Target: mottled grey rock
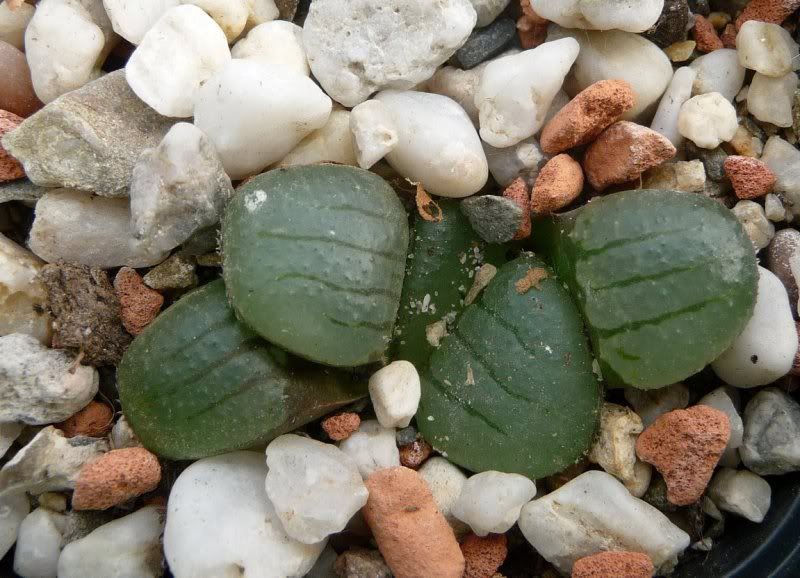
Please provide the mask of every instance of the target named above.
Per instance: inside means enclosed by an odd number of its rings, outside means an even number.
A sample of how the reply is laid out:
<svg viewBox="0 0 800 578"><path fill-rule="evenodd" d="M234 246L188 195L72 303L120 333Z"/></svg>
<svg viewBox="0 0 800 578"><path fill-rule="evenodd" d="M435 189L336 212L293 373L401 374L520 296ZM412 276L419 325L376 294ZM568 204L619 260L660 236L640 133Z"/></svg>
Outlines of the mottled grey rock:
<svg viewBox="0 0 800 578"><path fill-rule="evenodd" d="M21 179L15 181L0 183L0 204L12 201L20 201L28 203L34 203L47 192L47 188L37 186L28 179Z"/></svg>
<svg viewBox="0 0 800 578"><path fill-rule="evenodd" d="M728 155L720 146L712 149L706 149L698 147L693 143L687 140L685 144L687 157L693 159L699 159L703 164L708 178L716 182L721 182L727 180L723 165Z"/></svg>
<svg viewBox="0 0 800 578"><path fill-rule="evenodd" d="M522 209L514 202L503 197L492 195L470 197L461 202L460 206L462 211L467 217L474 230L481 238L490 243L503 243L511 240L514 236L520 225L523 215Z"/></svg>
<svg viewBox="0 0 800 578"><path fill-rule="evenodd" d="M462 47L457 50L454 56L455 61L464 69L470 69L491 58L501 53L517 39L516 23L513 19L504 17L496 20L484 28L475 28Z"/></svg>
<svg viewBox="0 0 800 578"><path fill-rule="evenodd" d="M143 279L146 285L157 291L187 289L198 285L198 278L195 272L196 268L195 262L193 259L180 256L176 254L155 267L145 275Z"/></svg>
<svg viewBox="0 0 800 578"><path fill-rule="evenodd" d="M687 35L687 26L689 22L689 8L687 0L665 0L663 10L656 23L649 29L643 33L643 36L659 46L664 48L672 44L686 39Z"/></svg>
<svg viewBox="0 0 800 578"><path fill-rule="evenodd" d="M688 0L689 8L693 14L699 14L704 16L708 16L710 12L709 0ZM728 9L727 4L724 9Z"/></svg>
<svg viewBox="0 0 800 578"><path fill-rule="evenodd" d="M173 121L159 115L133 94L127 83L124 71L120 69L58 98L27 119L17 129L3 136L3 146L16 158L21 161L30 180L39 186L76 188L111 197L126 196L133 166L144 149L157 146Z"/></svg>
<svg viewBox="0 0 800 578"><path fill-rule="evenodd" d="M339 578L392 578L392 573L378 550L371 550L356 548L342 553L336 560L334 567L336 574Z"/></svg>
<svg viewBox="0 0 800 578"><path fill-rule="evenodd" d="M752 471L760 475L781 474L800 470L800 404L781 390L774 388L767 388L755 395L746 406L744 414L744 436L743 443L739 450L745 466Z"/></svg>
<svg viewBox="0 0 800 578"><path fill-rule="evenodd" d="M768 246L767 255L767 268L780 279L786 289L794 313L796 313L796 305L800 296L796 279L792 271L791 262L800 258L800 232L792 228L786 228L777 232Z"/></svg>
<svg viewBox="0 0 800 578"><path fill-rule="evenodd" d="M396 442L398 446L402 446L407 445L413 443L416 439L417 435L417 431L415 427L410 425L410 426L400 429L396 433Z"/></svg>

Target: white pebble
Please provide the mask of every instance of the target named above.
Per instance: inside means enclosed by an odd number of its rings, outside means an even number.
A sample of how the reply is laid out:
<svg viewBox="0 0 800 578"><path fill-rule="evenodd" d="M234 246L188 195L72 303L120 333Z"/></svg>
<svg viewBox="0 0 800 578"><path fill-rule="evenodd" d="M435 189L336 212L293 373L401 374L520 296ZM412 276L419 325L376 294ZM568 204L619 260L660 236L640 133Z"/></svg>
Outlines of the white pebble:
<svg viewBox="0 0 800 578"><path fill-rule="evenodd" d="M296 435L290 434L278 437L269 444L266 451L268 472L266 478L266 492L284 528L289 536L305 544L315 544L321 542L329 535L343 530L349 520L367 501L368 493L355 462L336 446Z"/></svg>
<svg viewBox="0 0 800 578"><path fill-rule="evenodd" d="M290 22L278 20L258 25L249 31L246 37L238 41L231 49L232 57L236 59L246 59L258 61L268 64L281 65L306 76L310 76L310 70L303 45L302 36L302 28Z"/></svg>
<svg viewBox="0 0 800 578"><path fill-rule="evenodd" d="M775 227L767 218L764 209L760 204L750 200L741 200L733 207L732 212L738 219L748 235L756 251L758 251L768 246L775 233Z"/></svg>
<svg viewBox="0 0 800 578"><path fill-rule="evenodd" d="M557 490L524 506L519 521L520 530L539 554L563 573L569 573L577 559L605 550L631 550L647 553L658 571L666 573L677 563L677 557L690 545L690 537L653 506L632 496L616 478L602 471L588 471L575 478Z"/></svg>
<svg viewBox="0 0 800 578"><path fill-rule="evenodd" d="M590 461L599 465L607 472L613 475L626 484L633 482L636 476L635 467L637 460L635 449L637 437L643 430L642 420L636 413L626 407L610 403L604 403L601 408L600 415L600 428L594 443L590 449L588 456Z"/></svg>
<svg viewBox="0 0 800 578"><path fill-rule="evenodd" d="M24 38L26 29L35 12L35 8L32 4L24 3L12 11L6 2L0 2L0 41L8 43L14 46L20 50L24 50Z"/></svg>
<svg viewBox="0 0 800 578"><path fill-rule="evenodd" d="M771 489L769 483L758 475L746 470L739 471L729 468L722 468L716 474L708 487L708 495L721 510L736 514L756 523L761 523L769 510L771 499Z"/></svg>
<svg viewBox="0 0 800 578"><path fill-rule="evenodd" d="M623 482L626 488L634 497L639 498L643 497L647 491L650 485L652 477L653 469L650 464L637 459L634 468L634 474L632 478Z"/></svg>
<svg viewBox="0 0 800 578"><path fill-rule="evenodd" d="M681 146L684 140L678 128L679 113L682 106L691 97L693 84L697 75L696 71L689 67L681 67L676 70L671 81L660 102L658 108L651 124L651 128L668 138L673 145L677 148Z"/></svg>
<svg viewBox="0 0 800 578"><path fill-rule="evenodd" d="M734 386L747 388L769 384L786 374L791 369L798 346L798 337L790 304L784 285L773 273L760 266L757 298L754 313L742 332L728 349L712 363L712 367L717 375L727 383Z"/></svg>
<svg viewBox="0 0 800 578"><path fill-rule="evenodd" d="M736 37L736 47L740 64L744 67L770 77L780 77L793 71L798 57L798 46L788 31L776 24L754 20L749 20L742 25Z"/></svg>
<svg viewBox="0 0 800 578"><path fill-rule="evenodd" d="M760 121L770 123L780 127L791 127L793 122L792 111L794 94L798 86L798 77L794 72L790 72L780 77L770 77L759 73L755 74L751 82L747 98L747 107L749 112Z"/></svg>
<svg viewBox="0 0 800 578"><path fill-rule="evenodd" d="M780 222L786 220L787 216L787 212L779 196L773 193L768 193L765 198L765 214L768 219L773 222Z"/></svg>
<svg viewBox="0 0 800 578"><path fill-rule="evenodd" d="M170 491L164 535L164 552L171 571L178 578L229 576L304 576L311 568L324 547L326 542L309 545L296 541L285 532L272 504L265 494L264 484L267 468L261 453L241 451L196 461L180 474Z"/></svg>
<svg viewBox="0 0 800 578"><path fill-rule="evenodd" d="M51 319L47 311L47 293L39 275L43 265L42 261L29 251L0 234L0 336L15 333L25 333L35 337L45 344L49 343L51 332Z"/></svg>
<svg viewBox="0 0 800 578"><path fill-rule="evenodd" d="M656 389L644 390L626 386L624 393L625 398L632 406L641 419L645 428L652 424L658 417L673 410L686 408L689 402L690 395L689 390L685 385L680 383Z"/></svg>
<svg viewBox="0 0 800 578"><path fill-rule="evenodd" d="M686 101L681 107L678 118L678 129L681 135L687 138L699 147L709 149L715 148L723 142L730 141L734 136L738 127L736 111L732 104L721 94L713 92L696 96Z"/></svg>
<svg viewBox="0 0 800 578"><path fill-rule="evenodd" d="M65 516L40 507L29 514L22 522L19 528L14 558L14 571L23 578L56 578L58 562L62 544L62 534L65 529Z"/></svg>
<svg viewBox="0 0 800 578"><path fill-rule="evenodd" d="M487 65L483 72L474 103L479 112L480 132L481 138L490 145L497 147L510 147L533 135L541 129L553 99L560 90L566 76L578 55L581 46L574 39L564 38L551 42L547 42L535 48L494 60Z"/></svg>
<svg viewBox="0 0 800 578"><path fill-rule="evenodd" d="M352 109L350 117L350 127L358 163L361 168L368 169L388 154L399 143L398 129L388 108L379 100L371 99L359 104Z"/></svg>
<svg viewBox="0 0 800 578"><path fill-rule="evenodd" d="M713 92L718 92L731 102L742 88L744 82L746 70L739 63L737 51L732 49L719 49L699 57L692 62L690 66L697 74L692 92L697 95Z"/></svg>
<svg viewBox="0 0 800 578"><path fill-rule="evenodd" d="M564 27L594 30L607 30L616 29L637 33L646 31L656 23L664 7L664 0L531 0L531 5L537 14Z"/></svg>
<svg viewBox="0 0 800 578"><path fill-rule="evenodd" d="M234 59L200 88L197 95L194 122L214 143L228 175L233 179L239 179L258 172L267 166L279 161L307 135L326 124L332 108L332 102L311 79L279 65L270 65L250 60Z"/></svg>
<svg viewBox="0 0 800 578"><path fill-rule="evenodd" d="M493 22L502 11L507 7L511 0L470 0L471 3L477 14L477 18L476 27L483 27Z"/></svg>
<svg viewBox="0 0 800 578"><path fill-rule="evenodd" d="M350 128L350 120L351 112L337 107L331 113L325 125L307 136L278 163L283 166L305 165L326 162L330 162L354 166L358 166L354 144L353 135Z"/></svg>
<svg viewBox="0 0 800 578"><path fill-rule="evenodd" d="M0 496L0 558L3 558L15 543L17 538L19 527L30 511L30 504L27 496L23 490L22 492L14 493L8 495Z"/></svg>
<svg viewBox="0 0 800 578"><path fill-rule="evenodd" d="M225 35L218 25L202 9L192 5L181 5L168 10L148 31L126 64L126 78L131 88L138 97L162 115L172 117L192 117L196 93L201 85L230 61L230 53Z"/></svg>
<svg viewBox="0 0 800 578"><path fill-rule="evenodd" d="M517 177L521 177L529 183L534 182L539 172L549 159L542 151L536 139L532 137L522 141L512 147L496 148L484 142L483 147L492 176L500 186L505 187L511 184Z"/></svg>
<svg viewBox="0 0 800 578"><path fill-rule="evenodd" d="M369 393L377 419L384 428L406 428L417 411L421 395L421 386L419 374L412 363L402 360L397 360L374 373L369 379Z"/></svg>
<svg viewBox="0 0 800 578"><path fill-rule="evenodd" d="M743 422L729 391L724 387L719 387L701 398L696 405L703 405L715 408L725 413L728 418L730 426L730 435L726 450L735 450L741 446L743 435Z"/></svg>
<svg viewBox="0 0 800 578"><path fill-rule="evenodd" d="M181 4L191 4L197 6L205 11L218 25L222 30L227 38L228 42L233 42L243 31L247 22L250 11L247 0L181 0Z"/></svg>
<svg viewBox="0 0 800 578"><path fill-rule="evenodd" d="M430 489L437 507L457 533L464 533L467 529L466 525L453 515L453 506L457 501L467 480L466 475L456 466L443 457L436 456L427 460L418 471L420 475L425 481Z"/></svg>
<svg viewBox="0 0 800 578"><path fill-rule="evenodd" d="M275 0L246 0L249 12L247 21L244 32L248 32L252 29L262 24L279 19L280 12L275 3Z"/></svg>
<svg viewBox="0 0 800 578"><path fill-rule="evenodd" d="M385 468L400 466L399 451L396 444L396 432L394 428L384 428L377 420L366 420L361 422L359 429L339 444L339 448L355 462L363 479L366 479L375 472Z"/></svg>
<svg viewBox="0 0 800 578"><path fill-rule="evenodd" d="M762 153L761 160L767 164L776 176L775 192L783 193L787 208L795 215L800 214L800 151L781 137L774 135L767 140Z"/></svg>
<svg viewBox="0 0 800 578"><path fill-rule="evenodd" d="M760 391L748 402L744 414L744 436L740 452L744 465L750 470L761 475L783 474L800 470L800 404L784 392L776 388L771 387Z"/></svg>
<svg viewBox="0 0 800 578"><path fill-rule="evenodd" d="M449 97L462 107L468 115L476 127L479 125L479 114L474 97L479 85L483 71L490 62L486 61L471 69L465 70L449 66L444 66L438 69L434 75L426 82L426 91Z"/></svg>
<svg viewBox="0 0 800 578"><path fill-rule="evenodd" d="M128 0L103 0L103 4L112 23L114 31L134 45L139 45L146 33L159 19L168 10L180 4L180 0L150 0L146 2L132 2Z"/></svg>
<svg viewBox="0 0 800 578"><path fill-rule="evenodd" d="M505 533L517 522L522 507L532 499L536 493L535 483L523 475L490 471L486 471L469 477L464 485L458 499L452 507L452 515L469 525L475 534L483 537L490 533Z"/></svg>

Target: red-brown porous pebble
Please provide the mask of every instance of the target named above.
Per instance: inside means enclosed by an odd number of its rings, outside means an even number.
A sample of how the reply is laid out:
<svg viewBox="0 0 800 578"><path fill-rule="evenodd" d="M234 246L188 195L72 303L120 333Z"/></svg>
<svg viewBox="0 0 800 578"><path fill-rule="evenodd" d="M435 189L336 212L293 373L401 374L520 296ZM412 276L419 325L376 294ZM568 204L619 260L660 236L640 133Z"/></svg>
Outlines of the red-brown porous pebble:
<svg viewBox="0 0 800 578"><path fill-rule="evenodd" d="M736 40L737 32L734 24L730 23L726 25L724 30L720 37L723 44L724 48L732 49L736 49Z"/></svg>
<svg viewBox="0 0 800 578"><path fill-rule="evenodd" d="M22 164L9 154L0 143L0 182L10 181L22 178L26 175ZM14 113L4 110L0 110L0 139L2 139L3 135L15 129L21 124L24 119Z"/></svg>
<svg viewBox="0 0 800 578"><path fill-rule="evenodd" d="M591 85L578 94L566 105L546 124L541 133L540 142L542 150L548 154L556 154L592 141L607 127L622 118L623 114L635 105L635 96L629 83L623 80L601 80Z"/></svg>
<svg viewBox="0 0 800 578"><path fill-rule="evenodd" d="M700 499L727 444L730 436L730 423L725 413L709 406L697 405L684 410L680 409L665 413L639 435L636 445L636 453L640 459L653 465L663 477L667 486L667 499L672 503L680 506L692 504Z"/></svg>
<svg viewBox="0 0 800 578"><path fill-rule="evenodd" d="M523 212L521 224L513 239L518 240L524 239L530 236L532 228L529 206L530 206L530 196L526 182L523 178L518 177L503 191L503 196L511 200L521 208Z"/></svg>
<svg viewBox="0 0 800 578"><path fill-rule="evenodd" d="M737 31L746 21L755 20L778 24L780 24L785 20L796 10L800 7L800 0L751 0L740 14L736 21L736 27Z"/></svg>
<svg viewBox="0 0 800 578"><path fill-rule="evenodd" d="M29 67L24 53L11 44L0 41L0 77L2 81L0 85L0 109L6 110L22 117L29 116L44 106L35 94L32 84Z"/></svg>
<svg viewBox="0 0 800 578"><path fill-rule="evenodd" d="M109 432L113 424L113 411L108 405L95 401L91 401L87 406L56 426L62 430L67 438L79 436L96 437L96 438L103 437Z"/></svg>
<svg viewBox="0 0 800 578"><path fill-rule="evenodd" d="M370 494L363 511L365 519L373 534L382 555L396 578L462 578L465 566L464 557L451 527L438 509L428 486L419 474L413 470L401 466L379 470L364 481Z"/></svg>
<svg viewBox="0 0 800 578"><path fill-rule="evenodd" d="M643 553L623 551L608 551L581 558L574 563L571 578L651 578L655 571L654 566L649 556Z"/></svg>
<svg viewBox="0 0 800 578"><path fill-rule="evenodd" d="M146 285L139 274L133 268L124 267L119 270L114 280L114 289L120 301L122 324L131 335L139 335L153 320L158 314L164 302L164 297L159 293Z"/></svg>
<svg viewBox="0 0 800 578"><path fill-rule="evenodd" d="M724 47L723 42L720 38L711 22L702 15L697 14L694 16L695 20L693 31L693 36L696 43L696 50L707 53Z"/></svg>
<svg viewBox="0 0 800 578"><path fill-rule="evenodd" d="M157 487L161 477L161 468L156 456L144 448L136 447L114 450L109 452L83 466L80 470L72 500L73 510L104 510L153 490Z"/></svg>
<svg viewBox="0 0 800 578"><path fill-rule="evenodd" d="M471 533L461 542L461 548L465 561L464 578L490 578L494 575L505 560L507 553L507 538L505 534L489 534L483 538Z"/></svg>
<svg viewBox="0 0 800 578"><path fill-rule="evenodd" d="M428 442L423 439L417 439L411 443L400 447L399 450L400 463L404 466L416 470L429 458L432 452L432 447Z"/></svg>
<svg viewBox="0 0 800 578"><path fill-rule="evenodd" d="M628 121L619 121L606 129L588 149L584 157L584 168L588 181L596 190L601 191L613 184L620 184L635 180L646 170L661 164L676 155L676 149L666 137L651 129Z"/></svg>
<svg viewBox="0 0 800 578"><path fill-rule="evenodd" d="M730 154L725 160L723 166L725 173L731 182L736 196L741 199L753 199L763 196L772 191L776 181L776 176L766 163L755 158Z"/></svg>
<svg viewBox="0 0 800 578"><path fill-rule="evenodd" d="M517 27L520 43L523 49L528 49L536 47L545 42L547 36L547 32L549 21L543 18L536 13L531 6L530 0L520 0L520 5L522 14L517 21Z"/></svg>
<svg viewBox="0 0 800 578"><path fill-rule="evenodd" d="M360 416L356 413L350 412L346 412L327 417L320 423L323 429L331 440L336 441L341 441L346 439L359 428L361 421Z"/></svg>
<svg viewBox="0 0 800 578"><path fill-rule="evenodd" d="M581 193L584 183L583 171L579 163L567 154L559 154L548 161L539 173L535 182L531 196L531 202L530 209L533 214L538 215L549 214L562 209L574 201Z"/></svg>

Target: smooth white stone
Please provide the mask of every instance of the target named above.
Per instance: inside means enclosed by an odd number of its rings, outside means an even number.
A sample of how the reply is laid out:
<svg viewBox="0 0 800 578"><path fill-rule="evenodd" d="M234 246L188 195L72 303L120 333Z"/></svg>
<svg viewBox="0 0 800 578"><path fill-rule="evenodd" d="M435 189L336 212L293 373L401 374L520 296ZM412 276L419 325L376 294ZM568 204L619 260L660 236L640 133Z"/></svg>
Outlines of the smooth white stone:
<svg viewBox="0 0 800 578"><path fill-rule="evenodd" d="M124 415L122 415L113 426L109 435L110 444L112 449L119 449L133 447L141 447L142 445Z"/></svg>
<svg viewBox="0 0 800 578"><path fill-rule="evenodd" d="M783 194L789 210L795 215L800 214L800 151L781 137L774 135L767 140L762 153L761 160L768 165L776 176L775 191Z"/></svg>
<svg viewBox="0 0 800 578"><path fill-rule="evenodd" d="M789 32L779 25L755 20L749 20L742 25L736 37L736 48L740 64L744 67L770 77L779 77L789 73L797 67L799 48Z"/></svg>
<svg viewBox="0 0 800 578"><path fill-rule="evenodd" d="M170 491L164 535L164 553L170 568L176 578L244 576L264 577L281 576L302 576L310 570L325 545L325 541L311 545L302 544L286 534L272 504L265 494L264 481L268 473L262 453L241 451L199 460L182 472Z"/></svg>
<svg viewBox="0 0 800 578"><path fill-rule="evenodd" d="M17 538L14 560L14 571L23 578L56 578L58 561L62 544L62 535L66 525L66 519L64 515L53 512L40 507L33 511L22 521Z"/></svg>
<svg viewBox="0 0 800 578"><path fill-rule="evenodd" d="M746 70L739 63L737 51L732 49L719 49L699 57L689 65L697 74L693 88L693 94L698 95L713 92L718 92L731 102L742 88L744 82Z"/></svg>
<svg viewBox="0 0 800 578"><path fill-rule="evenodd" d="M114 31L134 45L140 44L146 33L159 19L168 10L180 4L180 0L149 0L145 2L133 2L129 0L102 0L113 27Z"/></svg>
<svg viewBox="0 0 800 578"><path fill-rule="evenodd" d="M637 459L634 465L634 474L632 478L623 483L633 497L639 498L643 497L647 491L651 482L653 469L650 464Z"/></svg>
<svg viewBox="0 0 800 578"><path fill-rule="evenodd" d="M128 266L136 268L155 265L166 257L166 253L152 250L135 237L130 225L131 215L128 198L115 198L97 197L85 192L67 189L55 189L45 195L37 202L34 222L30 233L29 246L36 255L48 262L64 261L102 268Z"/></svg>
<svg viewBox="0 0 800 578"><path fill-rule="evenodd" d="M636 474L635 467L637 460L635 448L637 437L643 430L642 420L636 413L626 407L610 403L605 403L601 406L600 417L600 426L598 435L588 454L589 460L599 465L607 472L613 475L626 484L633 482Z"/></svg>
<svg viewBox="0 0 800 578"><path fill-rule="evenodd" d="M741 200L733 207L732 211L743 227L750 238L755 250L758 251L768 246L775 234L775 227L766 217L764 209L760 204L750 200Z"/></svg>
<svg viewBox="0 0 800 578"><path fill-rule="evenodd" d="M126 68L126 78L133 92L142 100L160 114L169 117L192 117L195 97L199 88L230 61L230 52L225 34L211 17L198 7L191 5L182 5L170 9L150 28L128 61Z"/></svg>
<svg viewBox="0 0 800 578"><path fill-rule="evenodd" d="M605 550L635 550L649 555L658 572L667 573L677 562L678 557L690 544L690 537L658 510L644 501L634 498L616 478L602 471L588 471L575 478L557 490L524 506L519 521L520 529L539 554L563 573L569 573L576 559Z"/></svg>
<svg viewBox="0 0 800 578"><path fill-rule="evenodd" d="M486 26L495 20L503 10L507 7L511 0L470 0L471 3L477 14L477 18L476 27L482 27Z"/></svg>
<svg viewBox="0 0 800 578"><path fill-rule="evenodd" d="M800 470L800 404L784 392L776 388L767 388L757 393L747 404L744 414L744 433L743 444L739 449L744 465L750 470L761 475L782 474Z"/></svg>
<svg viewBox="0 0 800 578"><path fill-rule="evenodd" d="M266 492L287 534L306 545L320 543L329 535L343 530L352 516L366 504L368 492L354 460L334 445L295 435L289 434L278 437L268 445L266 451L268 472L266 478Z"/></svg>
<svg viewBox="0 0 800 578"><path fill-rule="evenodd" d="M3 558L16 541L20 525L30 511L30 504L27 496L24 491L4 496L0 496L0 558Z"/></svg>
<svg viewBox="0 0 800 578"><path fill-rule="evenodd" d="M705 405L719 410L726 414L729 420L730 428L730 435L728 443L726 447L726 452L723 456L726 462L738 461L738 452L734 451L741 446L743 435L743 421L730 395L725 387L719 387L701 398L696 405Z"/></svg>
<svg viewBox="0 0 800 578"><path fill-rule="evenodd" d="M652 424L658 417L675 409L682 409L688 406L690 394L688 388L684 385L680 383L656 389L646 390L630 387L626 387L624 391L624 397L633 407L636 412L640 417L645 428Z"/></svg>
<svg viewBox="0 0 800 578"><path fill-rule="evenodd" d="M622 116L626 120L635 120L639 118L649 120L673 75L672 63L662 50L655 44L636 34L622 31L595 31L569 30L551 25L548 38L573 37L580 45L580 51L572 71L565 83L566 92L573 96L600 80L615 79L626 80L631 86L635 96L635 105Z"/></svg>
<svg viewBox="0 0 800 578"><path fill-rule="evenodd" d="M383 158L399 143L398 128L387 106L379 100L372 99L361 103L352 109L350 117L350 125L357 161L361 168L368 169Z"/></svg>
<svg viewBox="0 0 800 578"><path fill-rule="evenodd" d="M671 81L660 102L658 108L651 124L651 128L668 138L677 149L683 144L684 138L678 128L679 113L682 106L691 97L693 84L697 75L696 71L689 67L681 67L676 70Z"/></svg>
<svg viewBox="0 0 800 578"><path fill-rule="evenodd" d="M222 30L226 37L228 42L232 42L240 36L246 25L250 11L247 0L181 0L180 4L189 4L197 6L205 11L218 25Z"/></svg>
<svg viewBox="0 0 800 578"><path fill-rule="evenodd" d="M664 0L531 0L531 4L536 13L540 16L567 28L573 28L595 30L606 30L617 29L636 33L646 31L655 24L661 14L664 4Z"/></svg>
<svg viewBox="0 0 800 578"><path fill-rule="evenodd" d="M466 475L456 466L443 457L435 456L426 461L417 472L425 481L430 489L437 507L457 533L461 533L467 530L466 525L453 515L453 506L457 501L467 480Z"/></svg>
<svg viewBox="0 0 800 578"><path fill-rule="evenodd" d="M200 88L197 95L194 122L214 143L228 175L233 179L240 179L255 173L283 158L307 135L326 124L332 108L332 102L311 79L287 69L281 65L270 65L250 60L234 59Z"/></svg>
<svg viewBox="0 0 800 578"><path fill-rule="evenodd" d="M6 2L0 2L0 41L8 43L19 49L24 51L24 38L26 29L35 12L35 8L32 4L25 3L14 10L11 10Z"/></svg>
<svg viewBox="0 0 800 578"><path fill-rule="evenodd" d="M394 428L385 428L376 420L366 420L361 422L357 431L353 433L339 444L339 448L354 461L363 479L366 479L375 472L381 469L398 466L400 465L399 451L396 444L396 432Z"/></svg>
<svg viewBox="0 0 800 578"><path fill-rule="evenodd" d="M790 72L783 76L775 78L756 73L751 82L747 98L747 107L749 112L760 121L770 123L780 127L792 127L792 110L794 94L798 86L798 77L794 72Z"/></svg>
<svg viewBox="0 0 800 578"><path fill-rule="evenodd" d="M101 28L93 22L91 15L78 0L45 0L40 2L25 32L25 48L34 90L41 101L47 104L65 93L81 87L98 76L98 60L103 50L105 38Z"/></svg>
<svg viewBox="0 0 800 578"><path fill-rule="evenodd" d="M0 336L15 333L24 333L35 337L45 344L49 344L51 332L51 319L47 311L47 296L45 288L38 276L43 266L42 261L29 251L0 234Z"/></svg>
<svg viewBox="0 0 800 578"><path fill-rule="evenodd" d="M716 374L727 383L736 387L754 387L769 384L788 373L793 364L795 355L798 349L798 338L791 307L785 287L778 277L764 267L759 267L759 278L757 299L753 315L742 332L725 352L711 364Z"/></svg>
<svg viewBox="0 0 800 578"><path fill-rule="evenodd" d="M476 13L469 0L442 0L435 2L420 2L416 0L315 0L311 5L304 27L304 43L312 71L328 95L348 108L368 99L371 93L384 89L406 90L427 79L465 42L476 23Z"/></svg>
<svg viewBox="0 0 800 578"><path fill-rule="evenodd" d="M104 48L97 62L98 67L103 63L110 52L121 40L120 36L113 31L113 25L108 15L104 5L103 0L77 0L89 13L93 22L102 30L104 37Z"/></svg>
<svg viewBox="0 0 800 578"><path fill-rule="evenodd" d="M716 474L708 487L708 495L721 510L736 514L756 523L761 523L769 510L771 499L771 489L769 483L758 475L746 470L739 471L729 468L722 468Z"/></svg>
<svg viewBox="0 0 800 578"><path fill-rule="evenodd" d="M130 189L131 226L138 239L153 251L169 251L184 242L197 231L215 225L219 220L226 203L234 194L233 188L213 145L205 134L193 124L182 122L174 124L156 148L144 150L133 170Z"/></svg>
<svg viewBox="0 0 800 578"><path fill-rule="evenodd" d="M19 436L23 428L22 424L11 422L0 423L0 458L3 457L14 442Z"/></svg>
<svg viewBox="0 0 800 578"><path fill-rule="evenodd" d="M248 32L252 29L262 24L279 19L280 12L276 5L274 0L246 0L249 12L247 22L244 31Z"/></svg>
<svg viewBox="0 0 800 578"><path fill-rule="evenodd" d="M41 425L63 421L87 405L97 392L99 383L98 373L93 367L81 365L73 366L75 356L63 350L55 350L45 347L33 336L17 333L0 337L0 422L16 421L36 425Z"/></svg>
<svg viewBox="0 0 800 578"><path fill-rule="evenodd" d="M678 118L678 129L681 135L690 140L699 147L709 149L715 148L723 142L731 141L736 133L738 126L736 111L732 104L720 93L712 92L692 97L681 106Z"/></svg>
<svg viewBox="0 0 800 578"><path fill-rule="evenodd" d="M163 573L160 537L164 527L162 510L156 506L146 506L133 513L107 523L96 529L86 536L65 546L58 560L58 578L85 578L89 576L101 576L105 578L159 578Z"/></svg>
<svg viewBox="0 0 800 578"><path fill-rule="evenodd" d="M475 104L475 94L479 86L483 71L488 65L488 61L468 70L464 70L450 66L441 66L426 84L426 91L449 97L462 107L468 115L476 127L479 125L479 111Z"/></svg>
<svg viewBox="0 0 800 578"><path fill-rule="evenodd" d="M306 165L327 162L349 165L358 166L353 137L350 127L350 120L351 112L337 107L331 113L325 125L307 136L279 162L280 166Z"/></svg>
<svg viewBox="0 0 800 578"><path fill-rule="evenodd" d="M786 220L788 213L781 200L775 193L768 193L765 198L765 214L768 219L773 222L780 222Z"/></svg>
<svg viewBox="0 0 800 578"><path fill-rule="evenodd" d="M544 154L535 138L531 137L511 147L496 148L484 142L483 147L486 155L489 168L493 178L500 186L505 187L509 185L518 177L524 178L529 184L534 182L539 172L549 159L549 156Z"/></svg>
<svg viewBox="0 0 800 578"><path fill-rule="evenodd" d="M469 525L475 534L483 537L490 533L505 533L518 521L522 507L536 495L536 485L525 476L495 471L487 471L471 476L463 486L460 496L452 507L451 512L455 517Z"/></svg>
<svg viewBox="0 0 800 578"><path fill-rule="evenodd" d="M232 57L236 59L247 59L275 65L281 65L306 76L311 75L302 39L302 28L290 22L277 20L259 25L249 31L246 37L238 41L231 49Z"/></svg>
<svg viewBox="0 0 800 578"><path fill-rule="evenodd" d="M382 427L389 428L402 428L407 427L417 411L421 395L421 386L419 374L412 363L404 360L397 360L374 373L369 380L369 393L376 416Z"/></svg>
<svg viewBox="0 0 800 578"><path fill-rule="evenodd" d="M474 103L479 112L480 133L482 140L495 147L511 146L533 135L542 128L547 113L554 98L561 88L565 77L578 55L581 46L574 39L565 38L551 42L547 42L535 48L494 60L487 65L482 74L480 84L475 94Z"/></svg>
<svg viewBox="0 0 800 578"><path fill-rule="evenodd" d="M478 135L464 110L449 98L434 94L410 91L403 92L388 90L378 94L374 97L382 103L397 130L398 142L385 157L390 165L404 177L414 182L420 182L429 193L445 197L458 198L469 196L480 190L488 179L488 165Z"/></svg>

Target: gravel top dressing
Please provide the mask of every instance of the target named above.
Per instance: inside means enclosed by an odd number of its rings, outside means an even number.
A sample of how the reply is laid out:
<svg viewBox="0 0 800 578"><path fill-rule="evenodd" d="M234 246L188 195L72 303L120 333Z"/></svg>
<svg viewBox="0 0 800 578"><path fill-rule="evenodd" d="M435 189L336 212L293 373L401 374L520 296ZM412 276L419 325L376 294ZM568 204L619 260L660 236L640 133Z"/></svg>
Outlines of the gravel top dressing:
<svg viewBox="0 0 800 578"><path fill-rule="evenodd" d="M0 576L24 578L606 578L791 576L799 503L792 497L800 468L800 365L798 308L800 297L800 0L4 0L0 2Z"/></svg>

